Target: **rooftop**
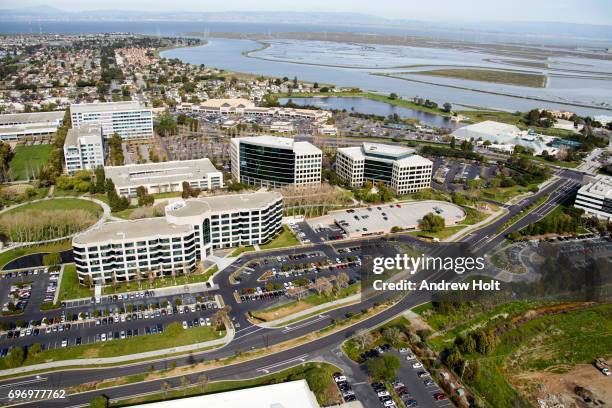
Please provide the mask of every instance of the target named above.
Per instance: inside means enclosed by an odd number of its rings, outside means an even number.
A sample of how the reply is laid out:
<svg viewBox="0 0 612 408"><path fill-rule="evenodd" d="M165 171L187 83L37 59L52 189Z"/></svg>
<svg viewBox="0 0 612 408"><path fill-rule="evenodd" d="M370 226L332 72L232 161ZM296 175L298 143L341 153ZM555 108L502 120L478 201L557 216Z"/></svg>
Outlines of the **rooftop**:
<svg viewBox="0 0 612 408"><path fill-rule="evenodd" d="M106 176L112 179L116 187L136 187L141 185L172 182L181 182L190 179L205 179L207 174L218 172L209 159L204 158L202 159L174 161L154 163L136 164L120 166L109 166L105 167Z"/></svg>
<svg viewBox="0 0 612 408"><path fill-rule="evenodd" d="M232 99L210 99L206 101L201 103L200 106L205 107L211 108L230 107L235 108L240 107L244 108L249 107L253 107L255 106L253 102L247 99L241 98L234 98Z"/></svg>
<svg viewBox="0 0 612 408"><path fill-rule="evenodd" d="M101 130L100 126L92 125L87 125L79 128L72 128L68 130L65 140L64 146L76 146L77 144L78 138L86 136L96 136L101 138L102 136Z"/></svg>
<svg viewBox="0 0 612 408"><path fill-rule="evenodd" d="M177 217L186 217L200 214L206 211L218 212L235 211L250 209L261 208L283 197L279 192L256 192L254 193L214 196L202 198L190 199L173 204L167 207L167 211L171 215ZM168 210L171 206L173 208Z"/></svg>
<svg viewBox="0 0 612 408"><path fill-rule="evenodd" d="M245 407L254 408L320 408L314 395L308 386L306 380L299 380L275 384L248 388L237 390L186 398L175 400L164 401L135 406L150 408L172 408L176 407L185 408L198 408L202 407L213 408L241 408Z"/></svg>
<svg viewBox="0 0 612 408"><path fill-rule="evenodd" d="M579 194L589 194L594 196L601 197L612 200L612 177L604 175L597 175L593 180L579 189Z"/></svg>
<svg viewBox="0 0 612 408"><path fill-rule="evenodd" d="M297 155L308 154L323 154L320 149L308 142L300 141L294 141L294 139L267 135L262 136L246 137L236 139L242 142L246 142L254 145L293 150Z"/></svg>
<svg viewBox="0 0 612 408"><path fill-rule="evenodd" d="M402 165L429 165L433 163L431 161L419 155L415 154L415 150L411 148L400 146L375 143L363 143L362 146L340 148L339 151L350 157L354 160L364 159L367 157L389 162L395 161Z"/></svg>
<svg viewBox="0 0 612 408"><path fill-rule="evenodd" d="M105 112L127 111L132 110L137 110L148 109L143 105L136 101L123 101L121 102L110 102L96 103L76 104L72 104L70 107L71 114L74 113Z"/></svg>
<svg viewBox="0 0 612 408"><path fill-rule="evenodd" d="M65 115L65 111L53 111L49 112L22 113L8 114L4 114L0 115L0 126L10 126L14 124L20 123L24 124L31 123L39 123L54 122L61 121Z"/></svg>
<svg viewBox="0 0 612 408"><path fill-rule="evenodd" d="M158 236L166 236L189 233L191 229L188 225L179 225L170 223L164 218L147 218L131 221L122 221L106 223L76 235L72 241L77 244L87 244L101 242L131 240L150 238Z"/></svg>
<svg viewBox="0 0 612 408"><path fill-rule="evenodd" d="M485 121L477 123L458 128L452 134L457 137L464 138L468 138L473 137L473 134L485 134L489 136L493 136L508 137L508 136L515 137L520 133L520 129L514 125L493 121Z"/></svg>

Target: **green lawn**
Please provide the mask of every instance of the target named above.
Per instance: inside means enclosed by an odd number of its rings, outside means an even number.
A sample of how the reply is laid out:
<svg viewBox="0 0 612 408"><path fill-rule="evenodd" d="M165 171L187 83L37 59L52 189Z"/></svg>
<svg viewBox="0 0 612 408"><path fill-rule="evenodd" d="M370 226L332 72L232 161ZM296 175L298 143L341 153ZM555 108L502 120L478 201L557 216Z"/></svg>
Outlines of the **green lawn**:
<svg viewBox="0 0 612 408"><path fill-rule="evenodd" d="M270 242L266 244L260 245L260 249L271 249L287 247L299 245L299 241L295 237L288 227L285 225L283 225L283 230L280 235L275 238Z"/></svg>
<svg viewBox="0 0 612 408"><path fill-rule="evenodd" d="M481 198L492 200L502 204L514 197L521 194L528 193L531 186L525 187L518 185L511 187L492 187L480 189L480 194Z"/></svg>
<svg viewBox="0 0 612 408"><path fill-rule="evenodd" d="M60 284L59 295L59 302L72 299L89 298L93 296L93 290L85 286L79 284L75 264L65 264Z"/></svg>
<svg viewBox="0 0 612 408"><path fill-rule="evenodd" d="M159 278L155 280L152 284L146 279L142 279L140 285L135 281L118 283L115 288L108 286L103 287L102 293L105 295L123 293L133 291L151 289L156 289L175 285L179 286L193 283L206 282L212 275L218 271L216 263L200 274L192 274L188 276L180 275L173 279L171 277ZM62 301L66 300L92 297L94 294L93 290L85 286L79 284L76 271L74 264L66 264L64 270L60 290L59 300Z"/></svg>
<svg viewBox="0 0 612 408"><path fill-rule="evenodd" d="M233 257L235 257L243 253L254 251L256 249L252 246L246 246L244 247L239 247L234 250L231 254L230 256Z"/></svg>
<svg viewBox="0 0 612 408"><path fill-rule="evenodd" d="M433 76L446 77L485 82L506 84L539 88L545 87L546 83L546 75L514 71L483 69L463 68L452 69L443 69L422 71L410 72L412 74Z"/></svg>
<svg viewBox="0 0 612 408"><path fill-rule="evenodd" d="M27 180L36 176L41 168L47 161L53 149L52 145L47 144L45 145L35 145L31 146L19 145L15 147L14 155L9 164L11 172L16 180Z"/></svg>
<svg viewBox="0 0 612 408"><path fill-rule="evenodd" d="M1 218L24 211L34 210L44 211L59 211L61 210L68 211L80 209L85 210L96 216L99 216L104 212L101 206L91 201L74 198L55 198L53 199L40 201L27 204L13 209L2 214Z"/></svg>
<svg viewBox="0 0 612 408"><path fill-rule="evenodd" d="M436 238L442 240L451 236L461 230L467 227L465 226L449 226L438 232L416 231L412 231L408 233L408 235L427 238L431 239Z"/></svg>
<svg viewBox="0 0 612 408"><path fill-rule="evenodd" d="M26 255L38 253L44 253L57 252L67 250L72 248L71 240L67 240L63 241L60 241L49 244L40 245L18 248L7 251L0 254L0 269L3 269L6 264L16 259Z"/></svg>
<svg viewBox="0 0 612 408"><path fill-rule="evenodd" d="M314 393L320 405L325 406L335 405L340 402L337 388L332 377L333 373L342 371L337 367L327 363L316 362L303 364L271 374L251 379L227 381L216 381L207 383L205 388L200 383L181 390L172 390L165 395L161 392L141 397L137 397L113 402L110 407L122 407L158 401L164 401L199 395L231 391L304 379L308 381L309 387ZM319 378L323 381L312 381Z"/></svg>
<svg viewBox="0 0 612 408"><path fill-rule="evenodd" d="M133 354L198 343L216 339L225 335L225 331L218 332L208 326L183 329L179 323L171 323L162 334L146 335L91 344L42 351L35 355L28 355L23 365L39 364L45 362L87 358L102 358ZM5 359L0 360L0 369L7 369Z"/></svg>

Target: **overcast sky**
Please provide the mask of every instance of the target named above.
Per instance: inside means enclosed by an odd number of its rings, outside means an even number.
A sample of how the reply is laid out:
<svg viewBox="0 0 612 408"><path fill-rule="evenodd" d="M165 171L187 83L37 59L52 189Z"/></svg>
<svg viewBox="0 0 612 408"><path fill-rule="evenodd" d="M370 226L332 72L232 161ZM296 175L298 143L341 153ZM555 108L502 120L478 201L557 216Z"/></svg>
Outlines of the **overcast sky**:
<svg viewBox="0 0 612 408"><path fill-rule="evenodd" d="M37 0L0 0L0 8L13 8L37 6L43 4L69 10L93 10L97 9L171 11L329 11L358 12L392 18L424 20L451 20L474 21L490 20L509 21L560 21L580 23L612 25L612 0L306 0L298 1L276 0L154 0L55 0L51 1Z"/></svg>

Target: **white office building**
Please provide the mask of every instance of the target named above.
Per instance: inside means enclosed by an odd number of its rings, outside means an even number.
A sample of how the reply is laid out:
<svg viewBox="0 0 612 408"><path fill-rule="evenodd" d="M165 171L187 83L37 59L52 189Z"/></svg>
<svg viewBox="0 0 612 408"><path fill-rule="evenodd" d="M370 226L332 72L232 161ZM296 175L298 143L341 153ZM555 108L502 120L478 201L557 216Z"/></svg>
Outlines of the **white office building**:
<svg viewBox="0 0 612 408"><path fill-rule="evenodd" d="M336 163L336 171L339 177L350 183L351 187L360 187L367 181L374 183L382 182L400 195L412 193L431 186L432 170L433 163L429 160L416 154L414 149L405 147L371 143L363 143L363 146L341 148L337 150Z"/></svg>
<svg viewBox="0 0 612 408"><path fill-rule="evenodd" d="M594 216L607 220L612 220L612 177L604 175L598 175L589 178L589 182L578 190L574 205L578 208L584 209L587 215Z"/></svg>
<svg viewBox="0 0 612 408"><path fill-rule="evenodd" d="M115 133L119 134L122 139L139 139L153 137L153 123L152 110L135 101L119 102L76 104L71 105L70 110L71 114L72 126L77 128L86 124L95 124L102 127L103 136L108 139Z"/></svg>
<svg viewBox="0 0 612 408"><path fill-rule="evenodd" d="M63 123L65 111L53 111L49 112L22 113L10 114L6 114L0 115L0 141L9 142L16 142L25 139L38 139L45 136L53 135Z"/></svg>
<svg viewBox="0 0 612 408"><path fill-rule="evenodd" d="M297 142L290 138L270 136L231 138L230 150L232 178L242 183L276 188L288 185L305 186L319 185L321 183L322 151L315 146L307 142Z"/></svg>
<svg viewBox="0 0 612 408"><path fill-rule="evenodd" d="M249 194L227 195L177 201L167 206L165 217L106 223L74 236L72 243L75 262L80 283L90 279L94 283L107 284L113 281L129 281L141 277L145 280L151 272L158 276L191 271L196 267L197 261L206 259L212 252L212 248L224 248L267 243L282 229L282 194L273 192L258 192Z"/></svg>
<svg viewBox="0 0 612 408"><path fill-rule="evenodd" d="M65 139L64 148L63 146L66 171L70 175L79 170L92 170L100 166L104 166L104 143L100 126L90 125L79 128L75 128L69 129Z"/></svg>
<svg viewBox="0 0 612 408"><path fill-rule="evenodd" d="M208 158L201 159L125 165L121 166L105 166L105 176L113 180L118 196L136 197L136 191L139 186L144 186L149 194L153 194L183 191L183 182L188 182L193 189L199 189L203 191L212 190L223 187L223 174L215 168Z"/></svg>

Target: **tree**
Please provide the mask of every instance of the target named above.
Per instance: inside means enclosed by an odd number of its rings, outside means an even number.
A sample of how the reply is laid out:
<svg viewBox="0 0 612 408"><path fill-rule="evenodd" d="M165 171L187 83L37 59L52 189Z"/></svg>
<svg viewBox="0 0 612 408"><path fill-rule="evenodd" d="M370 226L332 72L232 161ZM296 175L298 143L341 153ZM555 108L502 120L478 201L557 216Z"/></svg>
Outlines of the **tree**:
<svg viewBox="0 0 612 408"><path fill-rule="evenodd" d="M168 381L164 381L161 385L161 390L164 399L167 398L168 393L171 387Z"/></svg>
<svg viewBox="0 0 612 408"><path fill-rule="evenodd" d="M54 267L60 264L61 262L61 257L59 252L53 252L43 256L43 263L45 266Z"/></svg>
<svg viewBox="0 0 612 408"><path fill-rule="evenodd" d="M360 350L364 350L369 347L372 343L373 342L373 338L370 332L366 330L362 330L355 335L354 339L360 349Z"/></svg>
<svg viewBox="0 0 612 408"><path fill-rule="evenodd" d="M389 98L390 100L394 100L398 99L398 95L397 94L392 92L391 94L390 92Z"/></svg>
<svg viewBox="0 0 612 408"><path fill-rule="evenodd" d="M450 146L453 150L456 146L456 140L454 136L452 136L450 142Z"/></svg>
<svg viewBox="0 0 612 408"><path fill-rule="evenodd" d="M419 228L424 231L431 232L438 232L445 228L445 221L443 217L434 214L430 212L430 213L426 214L419 223Z"/></svg>
<svg viewBox="0 0 612 408"><path fill-rule="evenodd" d="M374 380L381 381L388 381L396 378L398 370L400 366L400 361L398 357L393 355L384 355L379 357L368 359L366 362L366 368L369 374Z"/></svg>
<svg viewBox="0 0 612 408"><path fill-rule="evenodd" d="M401 331L396 327L388 327L383 330L382 335L389 343L393 344L397 344L401 339Z"/></svg>
<svg viewBox="0 0 612 408"><path fill-rule="evenodd" d="M452 108L452 106L449 102L445 102L443 105L443 111L446 112L451 112Z"/></svg>
<svg viewBox="0 0 612 408"><path fill-rule="evenodd" d="M108 408L109 404L109 398L104 395L99 395L91 399L89 404L89 408Z"/></svg>
<svg viewBox="0 0 612 408"><path fill-rule="evenodd" d="M5 358L6 363L9 368L14 368L18 367L22 365L25 359L25 353L23 347L14 347L8 354Z"/></svg>
<svg viewBox="0 0 612 408"><path fill-rule="evenodd" d="M152 195L148 194L148 192L147 188L143 186L139 186L136 191L138 199L138 205L141 206L151 206L154 202L154 198Z"/></svg>
<svg viewBox="0 0 612 408"><path fill-rule="evenodd" d="M207 375L206 374L202 374L198 376L198 382L200 385L202 392L205 392L207 388L209 383L209 379Z"/></svg>

